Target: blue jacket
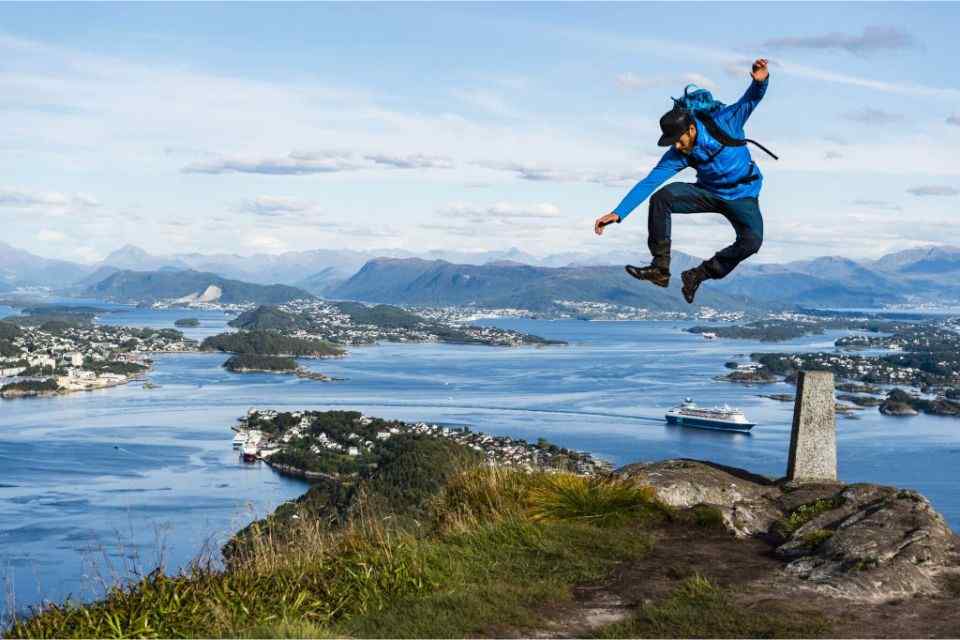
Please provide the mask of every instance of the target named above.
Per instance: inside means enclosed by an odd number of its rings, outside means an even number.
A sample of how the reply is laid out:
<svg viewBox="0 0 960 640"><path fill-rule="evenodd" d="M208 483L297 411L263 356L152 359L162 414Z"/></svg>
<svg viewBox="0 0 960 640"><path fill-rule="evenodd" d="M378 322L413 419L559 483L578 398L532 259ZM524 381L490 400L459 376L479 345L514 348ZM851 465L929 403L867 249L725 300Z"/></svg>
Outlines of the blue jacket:
<svg viewBox="0 0 960 640"><path fill-rule="evenodd" d="M723 199L732 200L747 197L757 197L761 188L763 178L758 166L753 162L747 146L725 147L710 134L705 126L695 118L697 129L696 141L690 154L697 165L697 185ZM688 156L671 147L647 176L633 187L613 212L619 215L621 221L654 192L660 185L683 169L691 166ZM769 77L762 82L753 81L743 96L735 103L724 108L713 114L714 119L721 128L733 137L745 138L744 125L752 112L764 95L769 81ZM722 186L746 177L756 173L758 180L726 188Z"/></svg>

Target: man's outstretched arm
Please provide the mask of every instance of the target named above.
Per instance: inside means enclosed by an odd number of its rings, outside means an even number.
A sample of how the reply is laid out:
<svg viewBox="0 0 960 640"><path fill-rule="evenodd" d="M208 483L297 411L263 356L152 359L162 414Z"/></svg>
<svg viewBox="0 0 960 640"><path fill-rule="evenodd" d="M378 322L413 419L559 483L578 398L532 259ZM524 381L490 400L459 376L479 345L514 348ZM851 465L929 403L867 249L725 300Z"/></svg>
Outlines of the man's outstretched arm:
<svg viewBox="0 0 960 640"><path fill-rule="evenodd" d="M753 64L751 72L752 82L742 97L727 109L737 127L742 129L751 114L765 94L769 82L768 61L762 58L756 60Z"/></svg>
<svg viewBox="0 0 960 640"><path fill-rule="evenodd" d="M670 148L648 175L633 187L613 211L619 218L619 222L624 219L656 190L661 184L689 165L684 156L674 148Z"/></svg>

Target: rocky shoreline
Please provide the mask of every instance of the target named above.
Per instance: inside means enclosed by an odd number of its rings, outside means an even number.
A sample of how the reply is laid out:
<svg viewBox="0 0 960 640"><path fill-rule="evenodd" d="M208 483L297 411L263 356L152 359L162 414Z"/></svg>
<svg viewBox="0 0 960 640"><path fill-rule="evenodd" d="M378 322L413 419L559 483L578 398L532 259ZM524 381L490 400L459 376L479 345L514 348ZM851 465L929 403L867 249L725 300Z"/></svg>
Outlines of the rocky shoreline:
<svg viewBox="0 0 960 640"><path fill-rule="evenodd" d="M95 379L64 383L57 382L58 389L23 389L17 388L13 385L7 385L15 388L5 388L0 391L0 398L5 399L40 398L62 395L68 395L73 393L94 391L126 385L135 380L142 379L142 373L122 379L113 379L109 380Z"/></svg>

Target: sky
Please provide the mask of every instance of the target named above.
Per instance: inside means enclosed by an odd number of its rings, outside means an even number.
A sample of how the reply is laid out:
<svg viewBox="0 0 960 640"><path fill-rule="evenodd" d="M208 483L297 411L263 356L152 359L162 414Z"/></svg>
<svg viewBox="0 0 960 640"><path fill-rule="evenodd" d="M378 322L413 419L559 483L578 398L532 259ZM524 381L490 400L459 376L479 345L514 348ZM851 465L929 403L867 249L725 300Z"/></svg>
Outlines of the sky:
<svg viewBox="0 0 960 640"><path fill-rule="evenodd" d="M735 102L749 86L751 61L761 56L770 59L770 87L746 126L747 134L780 155L778 162L750 148L766 179L759 199L765 222L765 242L755 262L780 262L829 254L862 259L924 244L960 243L960 75L954 58L959 3L329 3L136 3L0 4L0 241L45 256L93 263L126 243L154 253L275 253L316 249L499 250L514 247L531 254L630 249L646 256L646 203L600 238L591 231L594 219L610 211L660 158L658 119L689 82L708 89L723 103ZM673 247L704 256L732 241L734 233L721 215L674 216ZM695 182L690 168L674 179Z"/></svg>

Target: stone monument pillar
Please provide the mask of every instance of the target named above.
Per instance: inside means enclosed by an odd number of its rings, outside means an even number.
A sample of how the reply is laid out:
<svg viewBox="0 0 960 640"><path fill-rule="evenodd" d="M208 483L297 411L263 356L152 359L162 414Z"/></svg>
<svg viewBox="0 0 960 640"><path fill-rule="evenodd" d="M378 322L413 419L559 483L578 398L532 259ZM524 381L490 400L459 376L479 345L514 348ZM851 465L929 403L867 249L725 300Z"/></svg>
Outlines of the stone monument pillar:
<svg viewBox="0 0 960 640"><path fill-rule="evenodd" d="M798 377L787 473L787 480L796 482L837 481L836 421L835 416L834 377L831 371L803 371Z"/></svg>

